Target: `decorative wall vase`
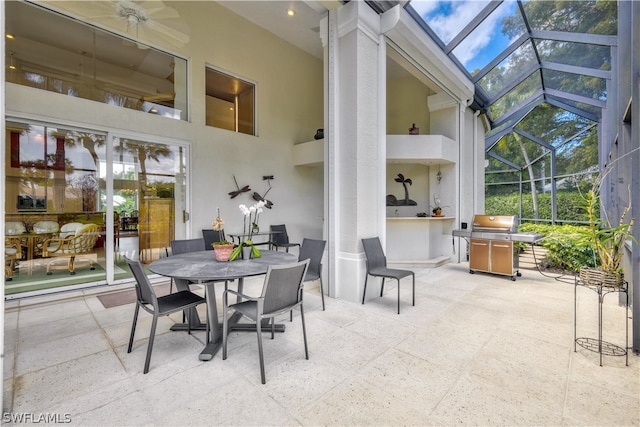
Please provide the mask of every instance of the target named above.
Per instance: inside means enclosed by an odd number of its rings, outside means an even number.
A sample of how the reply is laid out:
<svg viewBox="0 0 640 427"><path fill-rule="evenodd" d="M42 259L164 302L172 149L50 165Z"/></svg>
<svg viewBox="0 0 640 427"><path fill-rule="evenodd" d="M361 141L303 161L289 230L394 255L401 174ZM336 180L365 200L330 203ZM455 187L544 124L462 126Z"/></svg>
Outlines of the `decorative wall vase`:
<svg viewBox="0 0 640 427"><path fill-rule="evenodd" d="M216 261L224 262L229 261L229 258L234 247L234 244L230 243L230 244L217 245L213 245L215 257Z"/></svg>

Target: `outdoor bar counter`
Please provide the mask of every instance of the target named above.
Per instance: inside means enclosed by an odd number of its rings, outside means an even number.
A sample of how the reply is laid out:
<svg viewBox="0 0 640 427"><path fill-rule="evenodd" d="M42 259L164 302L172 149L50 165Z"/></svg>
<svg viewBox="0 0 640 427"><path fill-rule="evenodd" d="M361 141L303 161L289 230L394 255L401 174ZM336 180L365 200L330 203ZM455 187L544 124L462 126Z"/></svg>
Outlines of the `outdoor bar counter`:
<svg viewBox="0 0 640 427"><path fill-rule="evenodd" d="M450 253L445 250L451 247L451 230L455 217L387 217L386 253L388 262L416 266L437 266L449 260Z"/></svg>

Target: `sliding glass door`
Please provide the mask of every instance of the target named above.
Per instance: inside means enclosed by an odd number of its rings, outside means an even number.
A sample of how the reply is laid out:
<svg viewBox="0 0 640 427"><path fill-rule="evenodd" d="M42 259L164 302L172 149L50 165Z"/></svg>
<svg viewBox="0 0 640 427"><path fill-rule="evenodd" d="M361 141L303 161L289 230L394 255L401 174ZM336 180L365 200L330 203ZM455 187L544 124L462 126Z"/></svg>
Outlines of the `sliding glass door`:
<svg viewBox="0 0 640 427"><path fill-rule="evenodd" d="M117 232L116 257L117 279L129 273L124 267L124 256L135 257L146 263L167 255L171 240L185 237L186 187L185 171L186 163L186 147L129 138L114 138L113 149L113 201L114 219L119 225Z"/></svg>
<svg viewBox="0 0 640 427"><path fill-rule="evenodd" d="M170 242L176 235L185 236L186 186L185 171L187 147L170 141L155 141L150 138L125 138L112 133L45 124L17 121L7 121L6 131L5 254L10 253L5 270L5 295L40 293L107 283L111 284L130 277L130 272L125 268L124 255L149 262L167 254Z"/></svg>

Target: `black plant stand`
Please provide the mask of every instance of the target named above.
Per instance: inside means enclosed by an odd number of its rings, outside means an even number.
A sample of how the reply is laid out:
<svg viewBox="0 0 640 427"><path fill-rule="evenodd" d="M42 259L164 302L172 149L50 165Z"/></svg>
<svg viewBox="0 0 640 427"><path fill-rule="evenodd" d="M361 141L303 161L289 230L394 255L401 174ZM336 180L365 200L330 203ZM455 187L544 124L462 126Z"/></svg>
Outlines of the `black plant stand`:
<svg viewBox="0 0 640 427"><path fill-rule="evenodd" d="M612 356L625 356L626 367L628 365L628 307L629 303L628 288L628 282L624 281L620 287L612 287L601 284L597 285L587 284L581 280L576 275L574 290L574 352L577 352L577 345L591 351L599 353L600 357L600 366L603 366L603 355ZM603 305L604 297L610 293L624 293L626 297L625 310L626 308L625 319L625 325L626 339L624 348L609 342L603 341L602 327L603 319ZM578 286L589 289L597 293L598 297L598 338L577 337L577 292Z"/></svg>

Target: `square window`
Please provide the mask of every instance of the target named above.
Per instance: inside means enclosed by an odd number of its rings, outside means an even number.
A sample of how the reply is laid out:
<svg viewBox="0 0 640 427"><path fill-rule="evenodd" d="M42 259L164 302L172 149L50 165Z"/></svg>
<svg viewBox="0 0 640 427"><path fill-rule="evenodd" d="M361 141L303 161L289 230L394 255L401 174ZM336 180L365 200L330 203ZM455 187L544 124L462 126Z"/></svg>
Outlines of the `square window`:
<svg viewBox="0 0 640 427"><path fill-rule="evenodd" d="M255 85L251 83L210 68L206 68L206 125L251 135L255 135Z"/></svg>

